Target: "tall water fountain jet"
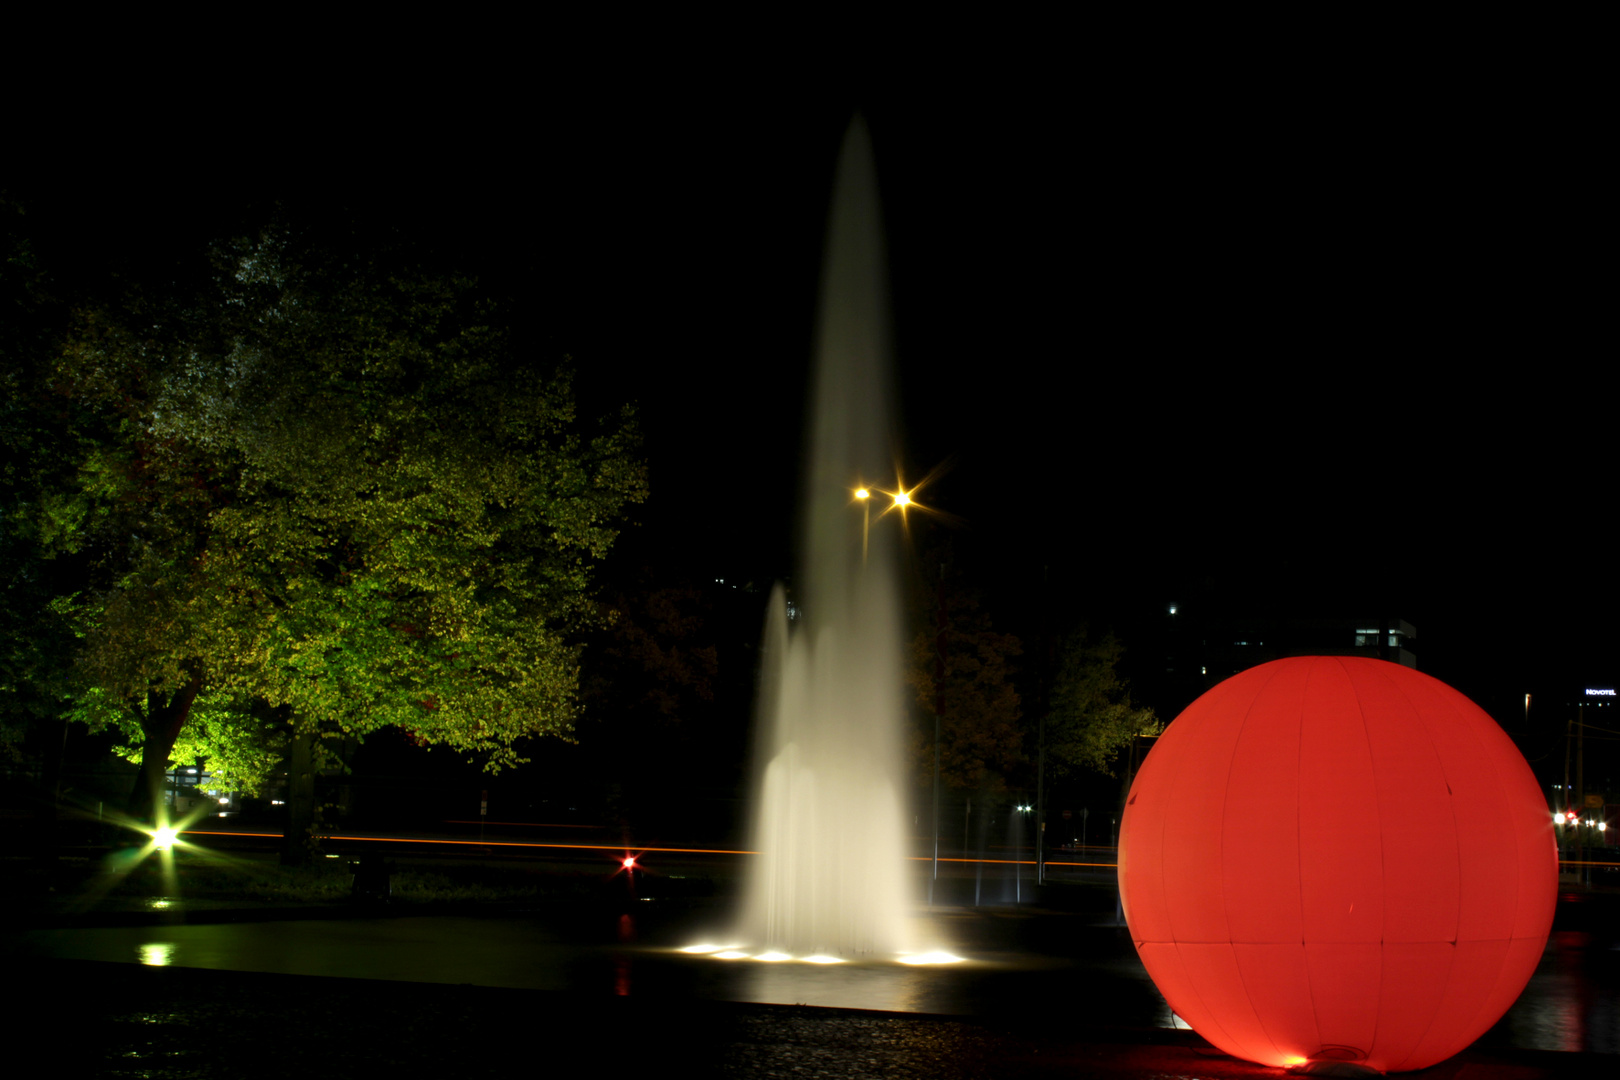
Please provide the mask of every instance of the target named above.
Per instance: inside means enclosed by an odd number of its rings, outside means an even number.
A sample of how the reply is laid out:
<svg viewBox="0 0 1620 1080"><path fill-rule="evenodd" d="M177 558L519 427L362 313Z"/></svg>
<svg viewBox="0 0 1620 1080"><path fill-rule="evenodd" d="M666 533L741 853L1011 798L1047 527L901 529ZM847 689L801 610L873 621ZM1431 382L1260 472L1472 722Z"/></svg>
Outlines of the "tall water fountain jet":
<svg viewBox="0 0 1620 1080"><path fill-rule="evenodd" d="M753 864L741 930L744 940L773 954L890 958L911 948L907 925L916 897L908 884L902 801L901 729L904 704L897 571L899 522L857 502L856 489L895 476L890 419L886 276L870 141L859 117L845 136L836 176L821 285L797 604L801 617L792 620L780 585L773 593L768 613L757 715L757 746L764 765L759 784Z"/></svg>

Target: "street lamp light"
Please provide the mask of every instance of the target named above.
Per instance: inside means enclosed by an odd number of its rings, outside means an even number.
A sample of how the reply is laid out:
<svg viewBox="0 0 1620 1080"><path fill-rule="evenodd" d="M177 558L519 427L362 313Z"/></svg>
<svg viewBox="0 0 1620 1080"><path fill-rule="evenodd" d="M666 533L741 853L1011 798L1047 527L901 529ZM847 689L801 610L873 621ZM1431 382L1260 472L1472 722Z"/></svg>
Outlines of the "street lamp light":
<svg viewBox="0 0 1620 1080"><path fill-rule="evenodd" d="M861 503L863 510L862 558L864 566L868 552L868 543L870 520L870 492L865 486L859 486L854 493L855 499Z"/></svg>

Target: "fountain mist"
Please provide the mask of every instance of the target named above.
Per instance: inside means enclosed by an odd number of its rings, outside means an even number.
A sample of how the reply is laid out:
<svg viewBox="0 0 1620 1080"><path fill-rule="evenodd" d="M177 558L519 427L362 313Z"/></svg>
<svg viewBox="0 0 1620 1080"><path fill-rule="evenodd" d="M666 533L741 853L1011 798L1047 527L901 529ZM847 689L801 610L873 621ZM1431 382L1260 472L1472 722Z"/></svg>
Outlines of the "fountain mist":
<svg viewBox="0 0 1620 1080"><path fill-rule="evenodd" d="M908 949L907 924L915 897L908 886L901 792L900 734L903 704L895 523L880 516L870 521L852 497L857 485L895 475L890 429L886 278L870 142L858 117L845 137L835 182L821 287L798 595L803 617L791 621L780 586L770 600L756 721L762 768L756 814L755 857L741 933L752 944L797 955L890 956Z"/></svg>

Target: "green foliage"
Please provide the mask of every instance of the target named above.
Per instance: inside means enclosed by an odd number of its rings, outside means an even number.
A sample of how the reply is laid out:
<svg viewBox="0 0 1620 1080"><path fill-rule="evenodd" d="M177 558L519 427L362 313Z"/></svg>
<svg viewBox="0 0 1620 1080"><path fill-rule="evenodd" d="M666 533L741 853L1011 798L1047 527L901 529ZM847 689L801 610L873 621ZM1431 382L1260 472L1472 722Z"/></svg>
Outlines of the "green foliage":
<svg viewBox="0 0 1620 1080"><path fill-rule="evenodd" d="M1156 720L1151 708L1133 706L1127 686L1116 670L1124 648L1112 632L1094 639L1083 625L1065 640L1051 693L1046 730L1049 763L1057 776L1081 768L1090 768L1111 776L1115 756L1137 735L1157 735L1164 726Z"/></svg>
<svg viewBox="0 0 1620 1080"><path fill-rule="evenodd" d="M73 479L38 500L41 541L96 568L77 605L81 717L139 732L153 702L200 683L203 688L171 752L206 757L212 770L236 774L238 787L264 775L292 729L337 739L402 725L423 741L482 756L492 771L519 762L513 743L529 735L569 736L576 709L580 631L593 624L592 567L611 547L627 505L646 497L635 426L628 410L593 426L577 422L568 371L543 373L517 359L471 281L427 273L394 255L329 251L275 229L215 252L213 280L196 294L81 313L58 363L58 388L103 421L99 437L86 439Z"/></svg>
<svg viewBox="0 0 1620 1080"><path fill-rule="evenodd" d="M234 791L260 791L277 774L286 755L289 727L281 717L274 716L266 704L216 691L199 693L184 727L165 756L176 764L204 762L215 786ZM148 702L122 700L92 685L71 701L67 717L96 730L116 730L125 740L117 752L126 759L138 763L146 751Z"/></svg>
<svg viewBox="0 0 1620 1080"><path fill-rule="evenodd" d="M81 432L69 409L51 392L52 326L59 313L33 247L22 206L0 194L0 757L15 759L30 727L56 716L69 689L62 657L72 655L76 642L72 624L56 600L74 588L79 568L55 564L46 556L51 534L69 523L54 522L39 493L68 484L75 476L72 464Z"/></svg>
<svg viewBox="0 0 1620 1080"><path fill-rule="evenodd" d="M941 725L940 769L943 782L958 789L1002 790L1008 773L1022 760L1021 699L1012 681L1012 660L1022 654L1022 644L1016 636L995 631L977 593L951 583L946 598L948 625L945 636L943 717ZM915 691L923 726L913 732L912 756L920 775L931 779L934 753L932 717L938 702L938 671L937 629L920 631L911 644L907 680Z"/></svg>
<svg viewBox="0 0 1620 1080"><path fill-rule="evenodd" d="M603 630L598 633L590 675L582 688L582 699L595 712L637 716L658 725L679 721L683 715L713 700L719 657L707 622L708 604L702 591L686 582L659 582L651 568L644 567L629 587L613 589L603 602Z"/></svg>

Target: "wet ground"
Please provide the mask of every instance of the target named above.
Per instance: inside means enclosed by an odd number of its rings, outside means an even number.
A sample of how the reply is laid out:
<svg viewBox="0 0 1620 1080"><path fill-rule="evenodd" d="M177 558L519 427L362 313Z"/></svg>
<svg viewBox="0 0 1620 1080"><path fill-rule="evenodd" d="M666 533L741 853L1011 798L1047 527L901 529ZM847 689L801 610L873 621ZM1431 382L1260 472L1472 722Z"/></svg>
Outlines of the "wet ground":
<svg viewBox="0 0 1620 1080"><path fill-rule="evenodd" d="M690 886L729 882L711 866L693 864L690 878L645 878L633 894L617 876L584 898L424 913L424 906L232 906L229 898L109 896L91 879L67 881L51 903L12 908L0 944L9 985L25 992L7 1025L51 1073L70 1076L191 1077L268 1076L503 1076L621 1069L651 1075L835 1077L1248 1077L1284 1074L1223 1056L1171 1017L1115 918L1115 897L1106 871L1069 869L1070 880L1040 890L960 868L939 886L940 907L917 923L917 937L965 957L961 963L917 968L892 963L827 965L720 960L678 951L698 942L724 946L734 904ZM1471 1079L1613 1075L1620 1062L1620 892L1592 890L1566 894L1543 961L1515 1007L1469 1051L1416 1076Z"/></svg>
<svg viewBox="0 0 1620 1080"><path fill-rule="evenodd" d="M158 910L111 925L56 925L14 931L1 938L12 983L32 989L20 1029L72 1032L52 1044L65 1074L151 1077L292 1075L510 1075L514 1063L669 1072L700 1062L699 1075L828 1077L1276 1076L1282 1073L1225 1058L1176 1024L1141 968L1124 933L1094 913L951 908L919 923L919 929L967 958L961 963L919 969L890 963L827 966L718 960L677 951L700 940L722 944L726 904L685 901L555 905L493 915L377 916L305 911L297 918ZM1524 997L1472 1050L1420 1075L1464 1078L1611 1075L1620 1062L1619 953L1609 947L1607 905L1572 900Z"/></svg>

